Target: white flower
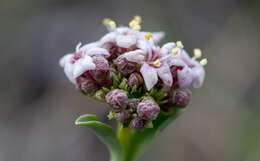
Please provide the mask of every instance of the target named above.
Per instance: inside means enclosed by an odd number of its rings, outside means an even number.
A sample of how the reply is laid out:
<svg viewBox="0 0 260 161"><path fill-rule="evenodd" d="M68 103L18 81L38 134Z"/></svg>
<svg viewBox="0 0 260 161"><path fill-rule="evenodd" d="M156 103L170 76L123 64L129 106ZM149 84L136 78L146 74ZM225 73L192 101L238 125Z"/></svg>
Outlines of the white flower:
<svg viewBox="0 0 260 161"><path fill-rule="evenodd" d="M80 42L76 47L76 50L74 54L68 54L62 57L59 62L60 66L64 68L64 71L69 80L74 84L76 84L76 78L83 74L85 72L89 70L93 70L97 67L96 66L93 61L92 57L95 56L100 56L109 57L110 55L107 50L104 49L97 46L99 44L96 42L94 43L87 44L81 47L80 48L81 44Z"/></svg>
<svg viewBox="0 0 260 161"><path fill-rule="evenodd" d="M161 53L166 60L169 66L179 66L183 67L183 69L177 71L178 77L179 82L178 80L179 85L181 88L185 88L191 85L195 88L199 88L202 86L205 76L205 71L203 66L197 61L195 55L192 59L184 49L178 47L175 43L171 42L164 45L161 49ZM174 55L173 50L177 52Z"/></svg>
<svg viewBox="0 0 260 161"><path fill-rule="evenodd" d="M137 50L128 52L122 55L130 62L135 62L139 64L142 64L140 71L144 79L144 80L147 90L151 90L158 81L158 76L159 76L165 85L170 86L172 85L173 81L170 69L166 61L161 61L162 57L160 55L160 48L155 46L150 43L147 43L147 40L140 40L138 43L139 45L142 49Z"/></svg>
<svg viewBox="0 0 260 161"><path fill-rule="evenodd" d="M129 48L138 43L138 40L143 39L144 39L144 35L148 32L142 32L126 27L119 27L117 28L116 28L101 38L100 43L100 45L101 47L113 44L119 46L117 47L125 48ZM158 44L160 40L164 37L164 33L162 32L154 32L153 35L153 39L155 44Z"/></svg>

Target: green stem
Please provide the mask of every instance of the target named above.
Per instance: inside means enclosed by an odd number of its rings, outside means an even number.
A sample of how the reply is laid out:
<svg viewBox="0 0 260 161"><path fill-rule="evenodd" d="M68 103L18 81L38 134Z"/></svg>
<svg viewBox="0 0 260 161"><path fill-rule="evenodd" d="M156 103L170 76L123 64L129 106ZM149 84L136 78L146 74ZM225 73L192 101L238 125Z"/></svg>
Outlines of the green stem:
<svg viewBox="0 0 260 161"><path fill-rule="evenodd" d="M118 125L117 136L120 141L123 151L123 161L134 161L135 158L131 151L132 151L132 141L131 143L132 137L132 131L130 127L123 127L123 126L120 122Z"/></svg>

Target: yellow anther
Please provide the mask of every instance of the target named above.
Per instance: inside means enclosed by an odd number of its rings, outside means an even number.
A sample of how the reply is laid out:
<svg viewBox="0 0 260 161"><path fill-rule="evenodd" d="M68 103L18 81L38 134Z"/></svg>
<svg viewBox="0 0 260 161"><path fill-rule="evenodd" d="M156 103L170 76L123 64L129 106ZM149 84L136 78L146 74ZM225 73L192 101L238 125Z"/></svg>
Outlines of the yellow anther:
<svg viewBox="0 0 260 161"><path fill-rule="evenodd" d="M172 48L172 53L176 56L178 54L179 50L175 48L173 50Z"/></svg>
<svg viewBox="0 0 260 161"><path fill-rule="evenodd" d="M148 41L151 37L152 39L152 34L148 32L148 33L145 34L145 37Z"/></svg>
<svg viewBox="0 0 260 161"><path fill-rule="evenodd" d="M115 22L111 20L109 23L109 26L113 28L116 28L116 23Z"/></svg>
<svg viewBox="0 0 260 161"><path fill-rule="evenodd" d="M112 20L108 18L104 18L102 22L103 22L104 25L109 25L109 22Z"/></svg>
<svg viewBox="0 0 260 161"><path fill-rule="evenodd" d="M205 58L201 60L200 63L203 67L204 66L208 63L207 58Z"/></svg>
<svg viewBox="0 0 260 161"><path fill-rule="evenodd" d="M112 28L116 28L116 24L114 20L113 22L111 19L108 18L104 18L106 19L103 19L103 24L107 26L110 26Z"/></svg>
<svg viewBox="0 0 260 161"><path fill-rule="evenodd" d="M195 50L194 48L194 55L196 58L200 58L202 55L202 53L200 49L196 48Z"/></svg>
<svg viewBox="0 0 260 161"><path fill-rule="evenodd" d="M140 16L136 15L134 18L134 20L138 22L139 25L142 21L142 18Z"/></svg>
<svg viewBox="0 0 260 161"><path fill-rule="evenodd" d="M137 22L138 21L133 20L129 22L129 27L133 28L135 26L140 24Z"/></svg>
<svg viewBox="0 0 260 161"><path fill-rule="evenodd" d="M160 67L161 65L161 63L159 59L157 59L157 60L153 62L153 65L157 67Z"/></svg>
<svg viewBox="0 0 260 161"><path fill-rule="evenodd" d="M141 30L141 26L140 25L136 25L130 28L134 29L132 30L137 30L137 31Z"/></svg>
<svg viewBox="0 0 260 161"><path fill-rule="evenodd" d="M181 41L177 41L176 43L179 48L184 48L184 46Z"/></svg>

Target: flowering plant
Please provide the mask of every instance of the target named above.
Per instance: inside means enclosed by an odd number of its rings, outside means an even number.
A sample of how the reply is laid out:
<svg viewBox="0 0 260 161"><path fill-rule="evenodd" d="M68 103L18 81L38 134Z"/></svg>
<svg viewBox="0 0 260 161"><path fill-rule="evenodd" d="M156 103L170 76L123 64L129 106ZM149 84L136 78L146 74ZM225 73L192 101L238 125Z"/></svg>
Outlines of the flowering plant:
<svg viewBox="0 0 260 161"><path fill-rule="evenodd" d="M129 22L129 27L116 27L116 23L109 19L104 19L103 23L108 28L109 33L105 35L98 41L84 45L78 44L74 53L68 54L64 56L60 59L60 64L69 80L73 83L80 92L99 101L107 103L109 108L108 119L113 120L117 120L118 124L117 132L109 126L97 120L96 116L88 114L79 117L76 121L76 125L83 125L88 127L93 130L109 149L111 161L132 161L142 154L156 136L188 105L191 95L190 86L197 88L201 87L203 83L205 75L204 67L207 63L206 57L199 62L196 60L202 56L200 49L194 49L194 57L190 57L185 50L181 41L167 43L160 48L158 44L164 36L164 32L148 32L140 31L141 17L136 15L133 20Z"/></svg>

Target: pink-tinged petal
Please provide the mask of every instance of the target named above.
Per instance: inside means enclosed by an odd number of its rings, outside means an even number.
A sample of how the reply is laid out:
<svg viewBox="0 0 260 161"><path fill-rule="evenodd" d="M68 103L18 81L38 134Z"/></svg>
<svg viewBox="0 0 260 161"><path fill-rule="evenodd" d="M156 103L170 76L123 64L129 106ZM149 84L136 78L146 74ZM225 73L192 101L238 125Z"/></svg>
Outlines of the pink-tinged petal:
<svg viewBox="0 0 260 161"><path fill-rule="evenodd" d="M164 32L152 32L153 37L152 37L155 44L157 44L164 38L165 34Z"/></svg>
<svg viewBox="0 0 260 161"><path fill-rule="evenodd" d="M108 57L110 56L109 52L105 49L97 47L93 48L90 49L85 51L84 54L88 55L89 56L101 56L99 55L103 56Z"/></svg>
<svg viewBox="0 0 260 161"><path fill-rule="evenodd" d="M74 64L68 63L66 63L64 67L64 72L68 79L74 84L76 84L76 80L73 76Z"/></svg>
<svg viewBox="0 0 260 161"><path fill-rule="evenodd" d="M177 72L178 78L178 83L181 89L182 88L186 88L190 86L193 80L193 71L187 66L185 66L182 70L178 70Z"/></svg>
<svg viewBox="0 0 260 161"><path fill-rule="evenodd" d="M145 84L148 91L150 91L158 81L157 71L152 67L145 63L144 63L141 68L140 71L144 79Z"/></svg>
<svg viewBox="0 0 260 161"><path fill-rule="evenodd" d="M193 79L192 86L195 88L200 88L202 85L204 81L205 75L205 71L203 67L198 63L198 64L197 66L193 68Z"/></svg>
<svg viewBox="0 0 260 161"><path fill-rule="evenodd" d="M116 42L117 46L124 48L128 48L135 44L136 44L137 39L136 38L134 35L118 35L116 38Z"/></svg>
<svg viewBox="0 0 260 161"><path fill-rule="evenodd" d="M67 63L70 63L73 57L73 54L66 54L68 55L64 55L64 56L60 58L59 63L60 66L64 68Z"/></svg>
<svg viewBox="0 0 260 161"><path fill-rule="evenodd" d="M183 66L187 65L182 61L184 60L181 60L181 59L177 57L172 54L167 54L169 55L166 55L162 57L161 57L160 61L166 63L169 67L174 66Z"/></svg>
<svg viewBox="0 0 260 161"><path fill-rule="evenodd" d="M143 63L145 56L145 55L144 51L139 49L140 50L136 50L128 52L123 54L123 58L124 56L128 61L133 62L135 62L141 64Z"/></svg>
<svg viewBox="0 0 260 161"><path fill-rule="evenodd" d="M93 59L89 56L85 55L84 57L75 62L73 72L73 78L76 78L82 74L86 71L90 70L94 70L96 66L95 65L93 62Z"/></svg>
<svg viewBox="0 0 260 161"><path fill-rule="evenodd" d="M169 66L167 64L163 64L160 68L157 68L158 75L161 79L165 85L170 86L172 86L173 81L171 72Z"/></svg>
<svg viewBox="0 0 260 161"><path fill-rule="evenodd" d="M78 44L76 48L76 52L81 51L86 51L92 48L94 48L98 47L99 43L98 45L98 42L94 42L92 43L86 44L81 47L80 48L81 44L81 43Z"/></svg>
<svg viewBox="0 0 260 161"><path fill-rule="evenodd" d="M111 32L107 34L101 38L100 43L101 46L107 43L115 43L116 41L115 42L116 36L117 34L115 32Z"/></svg>
<svg viewBox="0 0 260 161"><path fill-rule="evenodd" d="M176 44L173 42L168 42L170 43L166 43L166 44L162 46L161 50L161 54L164 56L165 55L171 54L172 53L172 49L176 47Z"/></svg>
<svg viewBox="0 0 260 161"><path fill-rule="evenodd" d="M146 41L143 37L143 39L139 39L137 42L136 46L138 46L136 47L143 50L147 50L148 46L147 48L148 44L147 39Z"/></svg>

